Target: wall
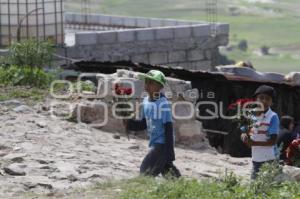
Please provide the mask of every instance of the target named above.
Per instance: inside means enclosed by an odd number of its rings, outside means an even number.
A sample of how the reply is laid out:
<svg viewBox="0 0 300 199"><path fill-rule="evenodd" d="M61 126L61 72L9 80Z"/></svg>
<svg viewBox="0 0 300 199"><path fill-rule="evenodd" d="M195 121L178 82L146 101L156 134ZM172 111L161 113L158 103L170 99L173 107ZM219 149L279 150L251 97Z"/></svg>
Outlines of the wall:
<svg viewBox="0 0 300 199"><path fill-rule="evenodd" d="M78 32L75 35L75 45L68 48L68 53L71 58L88 61L108 61L113 62L125 60L141 63L156 65L166 65L174 67L181 67L192 70L213 70L215 65L213 60L216 60L215 52L217 51L219 46L227 45L228 41L229 28L229 24L216 24L214 25L202 22L179 21L166 19L153 19L141 18L100 15L93 15L85 16L73 13L65 16L67 24L78 25L82 24L93 26L104 26L120 29L107 31L100 31Z"/></svg>

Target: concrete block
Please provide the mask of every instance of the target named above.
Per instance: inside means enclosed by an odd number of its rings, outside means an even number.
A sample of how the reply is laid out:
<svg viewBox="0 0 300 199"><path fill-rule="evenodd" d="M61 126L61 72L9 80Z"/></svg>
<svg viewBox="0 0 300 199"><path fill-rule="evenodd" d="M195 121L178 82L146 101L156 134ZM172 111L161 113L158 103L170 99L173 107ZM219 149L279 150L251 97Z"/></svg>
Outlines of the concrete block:
<svg viewBox="0 0 300 199"><path fill-rule="evenodd" d="M186 63L181 63L181 65L184 69L189 70L195 71L195 63L193 62L184 62Z"/></svg>
<svg viewBox="0 0 300 199"><path fill-rule="evenodd" d="M194 119L195 114L195 110L193 106L192 104L192 106L189 104L185 104L181 103L183 104L177 104L173 106L173 113L175 118L182 119ZM190 133L192 133L191 131Z"/></svg>
<svg viewBox="0 0 300 199"><path fill-rule="evenodd" d="M198 25L192 26L192 32L194 37L199 37L206 36L210 35L210 30L211 32L210 25L208 24L204 24L202 25Z"/></svg>
<svg viewBox="0 0 300 199"><path fill-rule="evenodd" d="M75 14L74 19L74 23L84 23L85 21L85 16L80 14Z"/></svg>
<svg viewBox="0 0 300 199"><path fill-rule="evenodd" d="M210 71L212 70L212 62L210 61L199 61L194 63L195 70Z"/></svg>
<svg viewBox="0 0 300 199"><path fill-rule="evenodd" d="M191 37L192 33L192 28L189 26L185 26L187 27L176 27L174 30L174 37L177 38L184 38Z"/></svg>
<svg viewBox="0 0 300 199"><path fill-rule="evenodd" d="M121 30L123 31L118 31L117 33L118 41L121 42L130 42L135 41L135 36L137 31L133 30Z"/></svg>
<svg viewBox="0 0 300 199"><path fill-rule="evenodd" d="M148 54L142 54L138 55L134 55L131 57L131 61L137 63L143 63L148 64L149 62L149 58Z"/></svg>
<svg viewBox="0 0 300 199"><path fill-rule="evenodd" d="M66 13L65 16L65 22L68 23L73 23L74 21L75 15L72 13Z"/></svg>
<svg viewBox="0 0 300 199"><path fill-rule="evenodd" d="M188 90L192 89L192 86L190 81L186 81L174 78L167 78L167 86L169 91L170 91L177 96L177 94L181 94Z"/></svg>
<svg viewBox="0 0 300 199"><path fill-rule="evenodd" d="M196 21L191 21L187 24L192 25L197 25L205 23L206 23L208 22Z"/></svg>
<svg viewBox="0 0 300 199"><path fill-rule="evenodd" d="M212 49L207 49L209 50L205 50L205 58L209 60L212 58Z"/></svg>
<svg viewBox="0 0 300 199"><path fill-rule="evenodd" d="M93 32L84 32L80 33L76 33L75 36L75 45L95 45L97 42L97 33Z"/></svg>
<svg viewBox="0 0 300 199"><path fill-rule="evenodd" d="M168 58L168 63L171 62L171 63L174 62L182 62L186 61L186 52L184 51L171 51L170 53L169 51Z"/></svg>
<svg viewBox="0 0 300 199"><path fill-rule="evenodd" d="M204 52L201 50L192 50L188 51L187 55L187 59L190 61L194 61L203 60L204 58Z"/></svg>
<svg viewBox="0 0 300 199"><path fill-rule="evenodd" d="M211 71L212 67L212 62L210 61L193 61L189 62L186 62L180 63L180 66L184 68L184 69L196 71L195 70L207 71Z"/></svg>
<svg viewBox="0 0 300 199"><path fill-rule="evenodd" d="M88 23L91 24L98 24L99 23L99 19L98 15L92 14L94 15L89 15L88 18Z"/></svg>
<svg viewBox="0 0 300 199"><path fill-rule="evenodd" d="M98 18L99 22L98 23L102 25L110 25L111 16L102 15L98 15Z"/></svg>
<svg viewBox="0 0 300 199"><path fill-rule="evenodd" d="M137 19L132 17L124 17L124 21L123 19L124 24L122 24L126 27L136 27L137 25Z"/></svg>
<svg viewBox="0 0 300 199"><path fill-rule="evenodd" d="M150 27L162 27L163 25L163 20L159 19L150 19Z"/></svg>
<svg viewBox="0 0 300 199"><path fill-rule="evenodd" d="M151 21L147 18L137 18L137 26L142 28L146 28L150 27L150 22L148 21Z"/></svg>
<svg viewBox="0 0 300 199"><path fill-rule="evenodd" d="M230 28L229 24L217 24L216 26L217 34L223 34L228 35L230 30Z"/></svg>
<svg viewBox="0 0 300 199"><path fill-rule="evenodd" d="M216 45L220 46L224 46L228 45L229 41L229 36L227 35L218 35L215 44L216 42Z"/></svg>
<svg viewBox="0 0 300 199"><path fill-rule="evenodd" d="M203 131L202 123L200 121L196 120L176 120L174 126L176 134L176 140L177 142L191 146L191 145L195 146L196 145L202 146L206 146L206 144L205 139L206 135Z"/></svg>
<svg viewBox="0 0 300 199"><path fill-rule="evenodd" d="M163 20L163 26L168 27L172 27L177 25L177 21L176 20L172 20L166 19L168 20Z"/></svg>
<svg viewBox="0 0 300 199"><path fill-rule="evenodd" d="M124 17L116 16L111 16L111 18L110 25L119 26L123 26L124 24Z"/></svg>
<svg viewBox="0 0 300 199"><path fill-rule="evenodd" d="M112 54L108 57L110 57L110 62L114 62L123 61L123 56L119 54Z"/></svg>
<svg viewBox="0 0 300 199"><path fill-rule="evenodd" d="M109 31L105 32L97 32L97 44L104 44L117 42L117 31Z"/></svg>
<svg viewBox="0 0 300 199"><path fill-rule="evenodd" d="M156 39L154 37L154 29L140 29L142 30L137 30L137 40L140 41L145 41L152 40Z"/></svg>
<svg viewBox="0 0 300 199"><path fill-rule="evenodd" d="M174 36L174 28L159 28L155 29L156 40L157 39L172 39Z"/></svg>
<svg viewBox="0 0 300 199"><path fill-rule="evenodd" d="M150 64L163 64L168 63L168 54L165 52L158 52L156 53L151 53L149 54L149 58Z"/></svg>
<svg viewBox="0 0 300 199"><path fill-rule="evenodd" d="M176 25L179 26L185 26L189 25L189 21L180 20L176 22Z"/></svg>

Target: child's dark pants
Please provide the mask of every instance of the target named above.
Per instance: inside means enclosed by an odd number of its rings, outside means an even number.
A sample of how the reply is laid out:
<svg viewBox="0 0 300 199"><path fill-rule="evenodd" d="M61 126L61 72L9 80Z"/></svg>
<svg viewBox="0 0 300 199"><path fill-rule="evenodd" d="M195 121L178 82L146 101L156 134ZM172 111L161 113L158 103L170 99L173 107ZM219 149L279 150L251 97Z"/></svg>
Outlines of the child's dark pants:
<svg viewBox="0 0 300 199"><path fill-rule="evenodd" d="M181 176L180 172L173 163L173 162L168 160L164 144L157 144L155 147L151 148L151 149L144 159L141 165L140 169L140 173L144 175L151 176L156 176L160 174L164 175L162 176L170 175L177 178Z"/></svg>

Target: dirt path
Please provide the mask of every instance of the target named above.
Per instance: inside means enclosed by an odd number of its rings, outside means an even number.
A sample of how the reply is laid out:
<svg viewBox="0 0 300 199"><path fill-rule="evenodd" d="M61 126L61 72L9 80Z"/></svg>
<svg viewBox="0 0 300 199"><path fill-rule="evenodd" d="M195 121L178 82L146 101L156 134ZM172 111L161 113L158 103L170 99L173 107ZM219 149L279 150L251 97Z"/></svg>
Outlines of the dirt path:
<svg viewBox="0 0 300 199"><path fill-rule="evenodd" d="M111 179L130 178L138 175L139 166L148 149L146 140L136 139L131 139L129 142L126 137L114 138L113 134L90 128L85 125L72 123L53 118L46 112L37 113L37 109L21 105L18 101L14 103L0 104L0 176L0 198L6 198L10 196L17 196L24 192L45 193L50 193L65 189L82 188L93 184ZM180 147L176 147L177 159L175 163L179 168L184 176L189 176L197 178L216 176L226 169L234 171L237 175L247 176L250 168L250 159L246 158L239 159L219 154L213 149L206 145L197 150L191 150Z"/></svg>

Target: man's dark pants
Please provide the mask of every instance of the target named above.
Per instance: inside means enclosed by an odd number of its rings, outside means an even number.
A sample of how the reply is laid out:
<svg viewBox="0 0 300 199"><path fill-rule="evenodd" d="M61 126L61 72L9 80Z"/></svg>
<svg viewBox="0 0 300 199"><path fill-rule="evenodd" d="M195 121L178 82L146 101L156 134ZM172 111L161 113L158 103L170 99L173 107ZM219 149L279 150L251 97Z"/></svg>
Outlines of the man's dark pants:
<svg viewBox="0 0 300 199"><path fill-rule="evenodd" d="M158 144L151 148L151 149L144 159L141 165L140 169L140 173L144 175L151 176L156 176L160 174L164 176L170 175L177 178L181 176L180 172L173 163L173 161L168 160L168 154L166 154L166 149L164 144Z"/></svg>

